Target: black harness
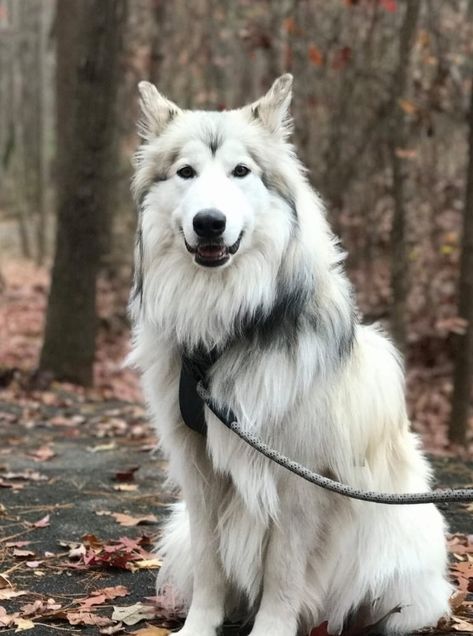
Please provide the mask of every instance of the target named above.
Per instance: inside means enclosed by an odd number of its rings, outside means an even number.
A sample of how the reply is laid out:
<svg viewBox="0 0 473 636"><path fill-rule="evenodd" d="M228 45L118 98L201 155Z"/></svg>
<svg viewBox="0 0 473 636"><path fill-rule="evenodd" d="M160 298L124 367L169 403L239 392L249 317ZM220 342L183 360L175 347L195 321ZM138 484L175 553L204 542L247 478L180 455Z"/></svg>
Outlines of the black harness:
<svg viewBox="0 0 473 636"><path fill-rule="evenodd" d="M179 402L181 414L185 424L191 429L205 436L207 433L207 424L205 418L204 402L197 391L197 384L200 382L203 386L207 386L207 376L208 372L220 355L215 348L208 352L199 350L190 356L183 353L182 357L181 370L179 389Z"/></svg>
<svg viewBox="0 0 473 636"><path fill-rule="evenodd" d="M191 357L183 354L179 390L179 399L181 414L186 425L194 431L206 437L207 429L204 404L206 405L222 423L236 434L246 443L265 457L309 482L333 492L355 499L377 503L398 505L403 504L418 504L459 501L473 501L473 489L441 490L436 492L406 493L384 493L360 490L318 474L292 460L270 447L255 435L246 431L241 427L230 409L221 410L214 402L206 387L207 373L219 356L215 350L208 353L198 352Z"/></svg>

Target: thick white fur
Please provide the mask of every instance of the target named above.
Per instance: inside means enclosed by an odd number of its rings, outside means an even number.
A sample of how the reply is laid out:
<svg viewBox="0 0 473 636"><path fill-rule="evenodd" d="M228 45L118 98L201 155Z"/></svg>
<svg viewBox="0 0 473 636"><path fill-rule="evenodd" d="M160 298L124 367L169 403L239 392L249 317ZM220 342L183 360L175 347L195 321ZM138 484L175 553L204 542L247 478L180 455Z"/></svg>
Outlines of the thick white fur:
<svg viewBox="0 0 473 636"><path fill-rule="evenodd" d="M331 633L338 632L349 615L361 606L370 606L373 622L400 604L402 609L387 620L386 631L404 632L434 624L447 612L450 586L447 582L443 519L434 506L387 506L358 502L326 492L281 469L244 444L207 411L208 439L184 427L177 405L181 350L200 345L210 348L232 342L211 371L210 388L215 400L232 408L241 423L283 453L314 470L325 472L345 483L365 489L403 492L428 490L431 472L409 427L404 400L403 373L393 346L377 328L355 325L352 346L342 355L338 346L353 324L353 307L337 244L328 228L320 200L307 183L303 171L286 139L291 78L284 75L258 103L244 109L220 113L181 111L148 84L141 85L146 142L137 153L135 192L141 204L142 254L137 263L143 278L142 294L136 291L130 306L134 320L134 346L131 360L142 372L144 389L163 449L169 460L169 475L181 489L184 503L177 504L165 529L161 547L165 562L158 584L173 583L190 607L181 636L215 636L226 614L241 608L256 619L250 636L294 636L327 619ZM316 329L303 326L295 333L282 334L288 342L249 346L234 333L240 319L275 303L281 275L289 286L295 271L311 291L308 300L318 317ZM226 243L230 246L244 229L241 247L224 268L208 269L196 265L183 240L195 245L191 219L200 208L217 207L227 215ZM187 163L197 168L197 178L182 181L175 171ZM240 162L253 170L244 180L231 177L231 169ZM277 192L262 183L265 170L281 181ZM217 130L220 146L214 157L205 140ZM290 204L291 197L297 211L297 222Z"/></svg>

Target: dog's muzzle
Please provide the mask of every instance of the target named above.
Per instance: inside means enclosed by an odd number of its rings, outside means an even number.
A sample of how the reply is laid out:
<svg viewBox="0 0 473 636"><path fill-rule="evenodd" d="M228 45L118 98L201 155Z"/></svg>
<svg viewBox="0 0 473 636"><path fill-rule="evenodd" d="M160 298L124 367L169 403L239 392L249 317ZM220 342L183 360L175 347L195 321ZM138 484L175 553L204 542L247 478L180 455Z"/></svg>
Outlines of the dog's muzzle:
<svg viewBox="0 0 473 636"><path fill-rule="evenodd" d="M200 238L195 246L191 246L184 237L185 245L188 251L194 255L195 261L198 264L205 267L218 267L227 263L232 255L238 251L243 234L242 232L235 243L229 246L224 243L223 239L208 239Z"/></svg>

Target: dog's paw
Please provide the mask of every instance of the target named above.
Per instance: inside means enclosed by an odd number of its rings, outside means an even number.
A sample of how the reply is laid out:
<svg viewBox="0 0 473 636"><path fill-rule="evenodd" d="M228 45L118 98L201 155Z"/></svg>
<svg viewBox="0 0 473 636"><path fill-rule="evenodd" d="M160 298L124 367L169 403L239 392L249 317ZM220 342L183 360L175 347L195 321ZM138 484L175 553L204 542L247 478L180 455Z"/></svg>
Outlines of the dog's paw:
<svg viewBox="0 0 473 636"><path fill-rule="evenodd" d="M298 633L297 626L297 621L292 617L288 616L288 617L265 616L259 615L256 619L252 630L248 636L294 636Z"/></svg>

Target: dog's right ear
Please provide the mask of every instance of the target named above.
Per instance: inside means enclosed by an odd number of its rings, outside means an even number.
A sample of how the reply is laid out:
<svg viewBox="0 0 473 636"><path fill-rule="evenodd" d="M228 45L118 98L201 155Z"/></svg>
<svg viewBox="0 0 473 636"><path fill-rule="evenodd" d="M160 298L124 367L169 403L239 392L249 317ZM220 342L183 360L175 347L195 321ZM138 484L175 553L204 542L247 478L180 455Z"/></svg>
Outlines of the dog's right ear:
<svg viewBox="0 0 473 636"><path fill-rule="evenodd" d="M141 81L138 85L140 96L140 105L142 113L142 117L138 124L138 131L140 136L147 141L160 135L169 122L177 115L181 113L181 109L175 104L160 94L156 87L148 81Z"/></svg>

